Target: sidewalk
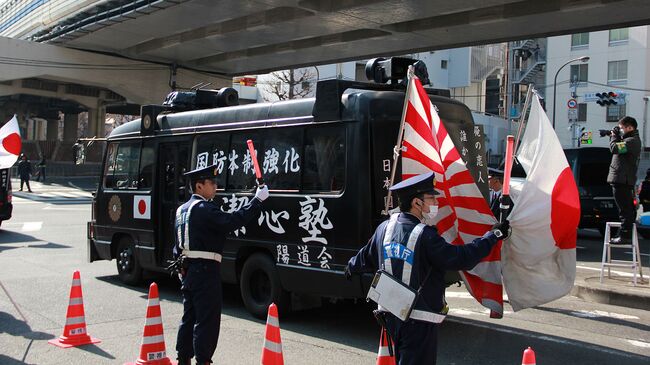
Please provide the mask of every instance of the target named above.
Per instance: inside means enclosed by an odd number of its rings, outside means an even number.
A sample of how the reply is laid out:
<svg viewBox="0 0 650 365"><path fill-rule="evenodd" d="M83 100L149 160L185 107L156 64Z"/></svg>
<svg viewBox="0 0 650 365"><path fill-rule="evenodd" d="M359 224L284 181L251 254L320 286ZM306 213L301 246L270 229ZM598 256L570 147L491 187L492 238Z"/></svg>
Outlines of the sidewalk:
<svg viewBox="0 0 650 365"><path fill-rule="evenodd" d="M602 285L600 282L600 263L588 262L577 262L576 279L571 294L587 301L639 309L650 311L650 267L648 267L648 256L641 252L643 281L637 275L637 285L633 286L632 270L623 268L611 268L611 277L607 277L607 269L605 269Z"/></svg>

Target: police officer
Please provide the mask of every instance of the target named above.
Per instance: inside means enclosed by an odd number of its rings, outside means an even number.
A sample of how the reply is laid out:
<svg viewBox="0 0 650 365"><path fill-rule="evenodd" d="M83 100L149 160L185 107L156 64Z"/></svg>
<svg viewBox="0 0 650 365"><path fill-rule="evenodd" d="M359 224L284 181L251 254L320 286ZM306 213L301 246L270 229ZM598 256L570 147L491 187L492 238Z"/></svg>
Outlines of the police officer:
<svg viewBox="0 0 650 365"><path fill-rule="evenodd" d="M641 150L641 142L637 128L637 121L632 117L627 116L622 118L618 121L618 125L613 128L610 135L610 150L613 155L611 160L607 182L612 186L614 198L618 208L621 221L621 228L617 237L612 239L610 243L617 244L630 244L632 237L632 230L634 222L636 219L636 211L634 207L634 187L636 183L637 172Z"/></svg>
<svg viewBox="0 0 650 365"><path fill-rule="evenodd" d="M435 226L428 226L422 222L433 220L437 212L437 204L433 173L427 173L404 180L389 189L397 194L401 213L394 213L389 220L381 223L368 243L349 262L346 268L347 278L356 273L373 272L382 268L415 290L421 289L409 319L403 321L391 313L379 311L378 316L383 319L387 330L393 341L397 365L436 364L438 326L445 317L446 312L444 275L446 270L470 270L484 257L488 255L498 240L507 238L509 226L508 220L496 225L482 237L464 245L457 246L447 243L438 233ZM412 274L403 276L404 269Z"/></svg>
<svg viewBox="0 0 650 365"><path fill-rule="evenodd" d="M258 187L254 197L247 205L232 213L225 213L212 200L216 193L216 180L218 169L214 166L192 170L184 175L189 177L193 193L189 200L177 209L175 226L176 230L176 243L174 250L175 256L184 255L184 273L181 287L183 299L184 312L178 332L176 349L178 354L179 365L190 365L191 358L195 357L198 365L210 364L218 341L222 301L222 291L220 269L223 249L227 234L245 225L260 214L262 203L269 195L266 185Z"/></svg>
<svg viewBox="0 0 650 365"><path fill-rule="evenodd" d="M503 180L503 171L493 168L488 168L488 185L490 189L490 209L498 220L501 214L500 205L500 198L502 194Z"/></svg>

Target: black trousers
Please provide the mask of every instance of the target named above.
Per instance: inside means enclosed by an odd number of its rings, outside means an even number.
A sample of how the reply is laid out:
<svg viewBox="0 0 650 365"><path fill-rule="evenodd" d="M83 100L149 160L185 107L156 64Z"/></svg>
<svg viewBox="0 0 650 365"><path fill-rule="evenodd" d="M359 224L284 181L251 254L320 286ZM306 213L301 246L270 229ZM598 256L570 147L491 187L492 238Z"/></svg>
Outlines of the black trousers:
<svg viewBox="0 0 650 365"><path fill-rule="evenodd" d="M28 191L32 191L31 190L29 182L29 178L28 177L26 178L21 177L20 186L20 190L23 190L23 185L26 184Z"/></svg>
<svg viewBox="0 0 650 365"><path fill-rule="evenodd" d="M187 270L187 274L183 280L181 289L182 291L184 312L178 332L176 349L180 360L195 357L198 363L212 362L212 357L216 349L219 335L222 304L222 287L220 275L220 263L212 260L192 259Z"/></svg>
<svg viewBox="0 0 650 365"><path fill-rule="evenodd" d="M394 343L395 356L397 365L435 365L437 356L437 344L438 324L411 319L404 322L391 314L387 314L386 319L387 329Z"/></svg>
<svg viewBox="0 0 650 365"><path fill-rule="evenodd" d="M633 225L636 219L636 211L634 207L634 192L633 186L622 184L611 184L612 186L614 198L619 211L619 215L621 222L621 231L620 235L631 239Z"/></svg>

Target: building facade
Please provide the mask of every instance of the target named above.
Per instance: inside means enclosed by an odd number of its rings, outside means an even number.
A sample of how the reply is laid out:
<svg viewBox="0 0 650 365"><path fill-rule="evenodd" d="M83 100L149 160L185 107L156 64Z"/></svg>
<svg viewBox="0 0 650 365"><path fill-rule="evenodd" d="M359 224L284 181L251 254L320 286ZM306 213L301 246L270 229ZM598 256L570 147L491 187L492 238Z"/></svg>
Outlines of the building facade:
<svg viewBox="0 0 650 365"><path fill-rule="evenodd" d="M598 131L602 129L611 130L619 119L627 114L637 119L641 138L645 146L650 136L647 123L648 99L650 92L650 34L647 26L634 27L568 35L548 38L547 47L546 98L547 112L551 120L555 114L555 129L563 147L608 146L608 138L600 138ZM578 57L590 57L586 62L577 61ZM610 95L603 104L602 92ZM557 74L557 85L553 82Z"/></svg>

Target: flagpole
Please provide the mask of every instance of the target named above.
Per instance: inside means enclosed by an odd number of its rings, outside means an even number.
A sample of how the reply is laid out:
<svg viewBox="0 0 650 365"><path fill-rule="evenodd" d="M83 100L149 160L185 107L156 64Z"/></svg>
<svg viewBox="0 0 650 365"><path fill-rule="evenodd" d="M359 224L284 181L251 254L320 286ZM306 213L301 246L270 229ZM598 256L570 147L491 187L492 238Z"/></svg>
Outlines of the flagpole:
<svg viewBox="0 0 650 365"><path fill-rule="evenodd" d="M412 80L414 76L414 67L411 65L409 65L407 75L408 80L405 94L405 98L398 135L397 141L393 149L393 163L391 167L391 174L389 187L391 187L393 184L396 172L397 160L399 157L400 151L402 151L402 143L406 113L407 113L408 104L410 96L411 84ZM392 192L389 189L385 204L385 209L382 213L388 216L389 205L391 201Z"/></svg>
<svg viewBox="0 0 650 365"><path fill-rule="evenodd" d="M526 114L530 105L532 96L534 92L534 88L531 83L528 89L525 100L524 107L521 112L517 134L513 152L514 152L513 156L516 155L517 151L520 141L521 135L523 131L524 125L527 124Z"/></svg>

